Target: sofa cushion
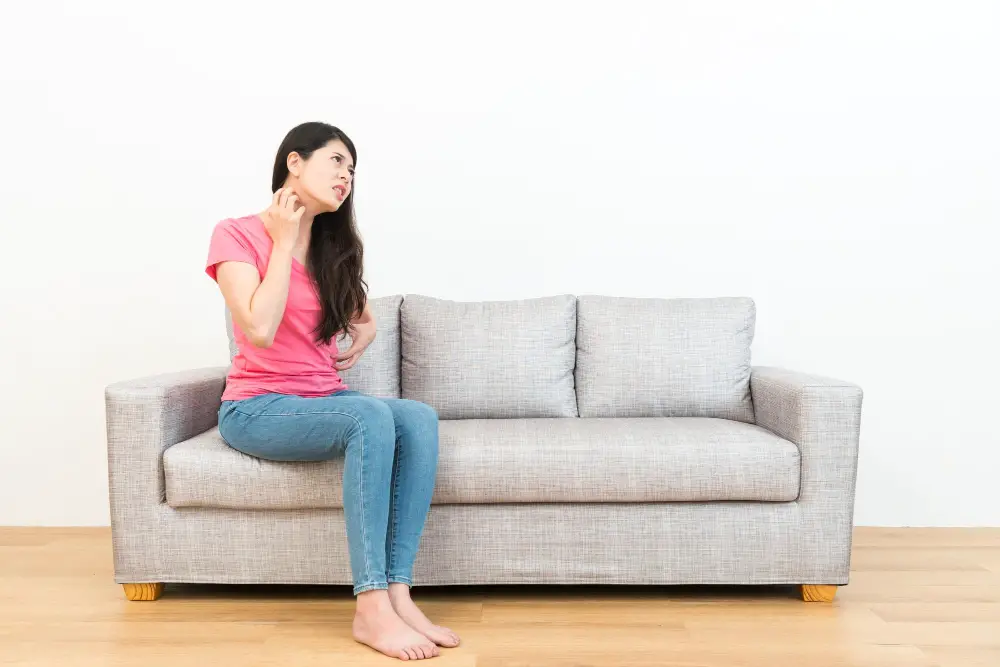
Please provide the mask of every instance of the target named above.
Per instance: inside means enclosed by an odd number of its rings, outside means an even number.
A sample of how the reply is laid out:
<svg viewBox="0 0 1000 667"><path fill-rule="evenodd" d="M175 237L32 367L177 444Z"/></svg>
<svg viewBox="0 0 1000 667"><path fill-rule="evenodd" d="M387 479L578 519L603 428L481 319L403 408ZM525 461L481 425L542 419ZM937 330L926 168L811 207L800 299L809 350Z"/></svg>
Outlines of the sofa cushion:
<svg viewBox="0 0 1000 667"><path fill-rule="evenodd" d="M439 431L439 465L433 503L438 504L570 502L761 501L792 501L798 496L800 458L797 446L758 426L733 421L697 418L627 418L619 419L486 419L441 421ZM164 454L167 503L174 507L194 506L251 509L306 509L342 507L343 459L313 463L263 461L231 449L215 429L168 448Z"/></svg>
<svg viewBox="0 0 1000 667"><path fill-rule="evenodd" d="M573 372L575 357L576 297L567 295L511 301L458 302L417 295L406 295L401 306L401 397L426 403L434 408L442 419L558 417L575 417L577 412Z"/></svg>
<svg viewBox="0 0 1000 667"><path fill-rule="evenodd" d="M577 363L575 376L580 417L715 417L751 423L754 419L750 390L751 360L750 350L755 327L755 304L748 298L664 299L596 296L581 296L578 301Z"/></svg>
<svg viewBox="0 0 1000 667"><path fill-rule="evenodd" d="M401 294L379 297L369 298L369 306L376 321L377 331L376 338L353 367L339 374L349 388L372 396L394 398L400 397L400 314ZM237 352L233 329L233 323L230 311L226 307L225 315L231 360ZM343 332L335 341L340 352L346 351L352 343L351 337Z"/></svg>

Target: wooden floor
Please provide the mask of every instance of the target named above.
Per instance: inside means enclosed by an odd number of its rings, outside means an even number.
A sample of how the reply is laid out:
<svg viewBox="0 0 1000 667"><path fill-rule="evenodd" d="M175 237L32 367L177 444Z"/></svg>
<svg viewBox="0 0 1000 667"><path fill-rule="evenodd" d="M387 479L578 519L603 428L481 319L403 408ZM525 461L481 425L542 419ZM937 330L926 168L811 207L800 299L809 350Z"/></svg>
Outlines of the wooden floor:
<svg viewBox="0 0 1000 667"><path fill-rule="evenodd" d="M857 529L851 583L839 590L834 604L802 602L793 588L525 587L415 589L415 597L432 618L462 634L463 645L423 664L497 666L573 665L798 666L1000 667L1000 529ZM110 538L108 529L0 528L0 664L57 666L114 665L223 667L399 664L351 641L352 598L347 587L286 587L168 586L159 602L128 602L112 580Z"/></svg>

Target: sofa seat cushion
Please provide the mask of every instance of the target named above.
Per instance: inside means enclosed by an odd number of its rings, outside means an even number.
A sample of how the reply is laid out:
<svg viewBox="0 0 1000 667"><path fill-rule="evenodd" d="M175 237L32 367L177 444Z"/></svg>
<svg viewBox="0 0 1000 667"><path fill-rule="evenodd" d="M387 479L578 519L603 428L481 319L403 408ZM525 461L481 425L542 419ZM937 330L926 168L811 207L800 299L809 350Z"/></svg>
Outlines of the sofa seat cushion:
<svg viewBox="0 0 1000 667"><path fill-rule="evenodd" d="M576 502L771 501L795 501L799 491L800 456L797 446L756 425L711 418L540 418L441 420L439 463L434 504ZM168 448L164 454L167 503L174 507L218 507L248 509L306 509L342 507L343 460L311 463L266 461L247 456L228 446L215 429Z"/></svg>

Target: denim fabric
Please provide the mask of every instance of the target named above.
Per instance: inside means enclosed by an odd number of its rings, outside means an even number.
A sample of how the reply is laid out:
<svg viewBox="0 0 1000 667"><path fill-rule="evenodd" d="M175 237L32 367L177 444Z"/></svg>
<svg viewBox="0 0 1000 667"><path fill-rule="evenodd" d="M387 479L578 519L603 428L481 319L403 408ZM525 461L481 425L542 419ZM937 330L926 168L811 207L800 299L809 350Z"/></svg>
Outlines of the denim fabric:
<svg viewBox="0 0 1000 667"><path fill-rule="evenodd" d="M374 589L385 589L392 582L412 585L412 569L433 493L438 457L438 414L426 403L404 399L371 397L355 390L343 390L325 397L311 398L280 394L269 394L223 403L219 412L219 430L228 445L250 456L277 461L319 461L344 456L343 502L355 594Z"/></svg>

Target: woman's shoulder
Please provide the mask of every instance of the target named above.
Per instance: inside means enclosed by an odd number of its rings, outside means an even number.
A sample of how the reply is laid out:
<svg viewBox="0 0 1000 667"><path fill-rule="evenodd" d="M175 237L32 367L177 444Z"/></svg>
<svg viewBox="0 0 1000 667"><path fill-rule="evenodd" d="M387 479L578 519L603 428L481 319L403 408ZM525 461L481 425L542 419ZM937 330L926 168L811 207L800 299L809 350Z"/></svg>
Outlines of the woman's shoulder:
<svg viewBox="0 0 1000 667"><path fill-rule="evenodd" d="M270 237L262 220L258 213L244 216L223 219L216 223L213 232L213 238L230 238L242 244L253 248L258 251L266 251L270 244Z"/></svg>
<svg viewBox="0 0 1000 667"><path fill-rule="evenodd" d="M266 229L263 222L258 214L251 214L239 217L226 218L216 223L216 229L220 229L259 237L261 233L266 234Z"/></svg>
<svg viewBox="0 0 1000 667"><path fill-rule="evenodd" d="M270 240L262 220L256 215L222 219L215 224L209 244L206 269L211 277L215 278L215 265L225 261L240 261L255 265L262 270L270 251L269 246Z"/></svg>

